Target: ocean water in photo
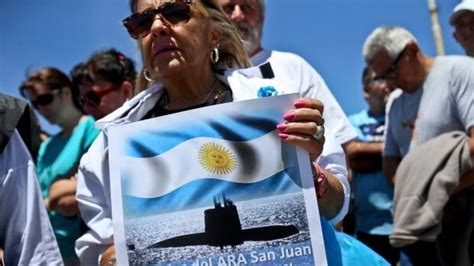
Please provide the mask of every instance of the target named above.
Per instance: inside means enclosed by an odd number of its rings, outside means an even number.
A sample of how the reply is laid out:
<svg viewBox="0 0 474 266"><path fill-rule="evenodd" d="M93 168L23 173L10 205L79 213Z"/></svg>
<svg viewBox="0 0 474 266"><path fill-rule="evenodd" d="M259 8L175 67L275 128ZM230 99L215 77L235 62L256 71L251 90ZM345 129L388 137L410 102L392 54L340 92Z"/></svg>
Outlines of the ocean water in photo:
<svg viewBox="0 0 474 266"><path fill-rule="evenodd" d="M303 193L295 193L279 196L241 202L234 202L238 211L242 228L244 229L274 225L295 225L300 233L285 238L269 241L248 241L234 247L226 246L222 248L211 246L201 245L167 248L147 248L148 246L167 239L182 235L200 233L204 233L204 210L215 208L212 205L206 208L196 209L133 219L125 221L125 230L127 246L132 248L128 252L130 265L143 264L172 265L194 265L198 266L223 265L243 265L247 264L270 265L280 265L289 264L298 265L313 264L309 230L306 215Z"/></svg>

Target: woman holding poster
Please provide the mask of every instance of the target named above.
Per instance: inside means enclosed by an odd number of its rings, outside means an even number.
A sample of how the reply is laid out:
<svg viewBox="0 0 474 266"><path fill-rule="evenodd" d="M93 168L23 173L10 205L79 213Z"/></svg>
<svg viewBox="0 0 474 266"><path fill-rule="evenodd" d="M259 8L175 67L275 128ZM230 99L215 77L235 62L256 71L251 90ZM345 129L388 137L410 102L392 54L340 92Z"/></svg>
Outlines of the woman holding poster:
<svg viewBox="0 0 474 266"><path fill-rule="evenodd" d="M114 125L119 125L217 104L291 93L295 91L280 84L273 84L271 80L261 79L260 69L228 70L250 67L249 61L237 31L214 0L180 0L172 1L150 0L132 0L130 4L133 14L122 21L132 38L136 39L142 53L144 72L144 77L155 85L143 91L112 114L98 121L96 125L104 130L81 161L77 196L82 216L91 230L76 242L76 249L83 264L88 265L97 263L101 254L113 245L113 236L108 146L108 127ZM281 123L274 125L282 142L300 146L309 153L320 211L324 218L340 220L346 214L349 191L346 175L345 158L341 147L335 143L331 136L324 136L323 103L315 99L301 98L294 102L294 109L287 112L282 118ZM323 145L328 152L323 152Z"/></svg>

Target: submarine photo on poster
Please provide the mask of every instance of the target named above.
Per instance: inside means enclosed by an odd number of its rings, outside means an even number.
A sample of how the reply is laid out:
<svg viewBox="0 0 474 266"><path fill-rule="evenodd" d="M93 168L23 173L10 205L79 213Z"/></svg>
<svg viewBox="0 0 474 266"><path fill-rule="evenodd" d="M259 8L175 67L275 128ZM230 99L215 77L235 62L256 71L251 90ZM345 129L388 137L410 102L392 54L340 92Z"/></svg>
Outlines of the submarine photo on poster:
<svg viewBox="0 0 474 266"><path fill-rule="evenodd" d="M221 265L323 265L327 264L308 154L296 146L282 142L278 137L276 125L282 122L283 115L292 108L297 95L286 95L212 106L115 127L109 129L112 201L116 253L119 264L183 265L198 266Z"/></svg>

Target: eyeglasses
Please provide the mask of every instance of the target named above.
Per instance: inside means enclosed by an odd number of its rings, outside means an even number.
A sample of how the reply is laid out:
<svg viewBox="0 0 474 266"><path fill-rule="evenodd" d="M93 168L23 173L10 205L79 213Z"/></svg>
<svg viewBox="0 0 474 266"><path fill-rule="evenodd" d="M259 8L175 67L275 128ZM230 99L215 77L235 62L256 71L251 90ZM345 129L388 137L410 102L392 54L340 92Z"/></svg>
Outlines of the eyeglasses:
<svg viewBox="0 0 474 266"><path fill-rule="evenodd" d="M369 81L368 82L369 85L377 85L386 84L387 82L387 80L385 79L379 79L381 78L377 79L375 78Z"/></svg>
<svg viewBox="0 0 474 266"><path fill-rule="evenodd" d="M60 93L62 88L58 88L56 89L55 89L50 92L37 96L35 100L31 100L31 102L34 108L38 109L40 105L41 106L46 106L52 103L54 99L54 97Z"/></svg>
<svg viewBox="0 0 474 266"><path fill-rule="evenodd" d="M397 56L390 66L390 68L383 74L379 76L377 76L372 80L374 81L387 80L395 78L397 75L397 69L399 61L402 59L404 54L406 50L406 46Z"/></svg>
<svg viewBox="0 0 474 266"><path fill-rule="evenodd" d="M124 26L127 30L132 38L137 39L142 38L149 34L153 23L155 19L156 15L158 15L163 24L170 26L177 26L182 24L188 22L191 16L190 8L189 4L191 4L193 0L184 0L180 1L178 0L175 2L167 2L155 9L150 9L146 10L141 13L136 13L124 19L122 22Z"/></svg>
<svg viewBox="0 0 474 266"><path fill-rule="evenodd" d="M81 106L86 106L84 105L88 104L94 107L100 105L102 97L103 97L116 90L120 88L120 85L116 86L113 86L107 89L100 91L89 90L84 96L80 95L78 99Z"/></svg>

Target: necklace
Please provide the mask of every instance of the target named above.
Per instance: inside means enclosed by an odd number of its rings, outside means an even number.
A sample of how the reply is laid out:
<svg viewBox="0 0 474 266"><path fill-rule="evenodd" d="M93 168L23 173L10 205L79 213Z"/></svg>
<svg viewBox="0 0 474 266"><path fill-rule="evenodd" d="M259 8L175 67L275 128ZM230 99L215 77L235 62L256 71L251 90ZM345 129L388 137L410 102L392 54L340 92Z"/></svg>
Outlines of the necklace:
<svg viewBox="0 0 474 266"><path fill-rule="evenodd" d="M220 81L219 81L216 79L214 79L214 81L209 90L209 91L200 103L196 105L201 105L207 102L211 97L216 90L221 87L220 85ZM167 92L163 95L162 100L163 98L161 105L163 109L170 110L169 106L168 105L169 101L169 97ZM216 95L216 97L220 95L220 93Z"/></svg>

